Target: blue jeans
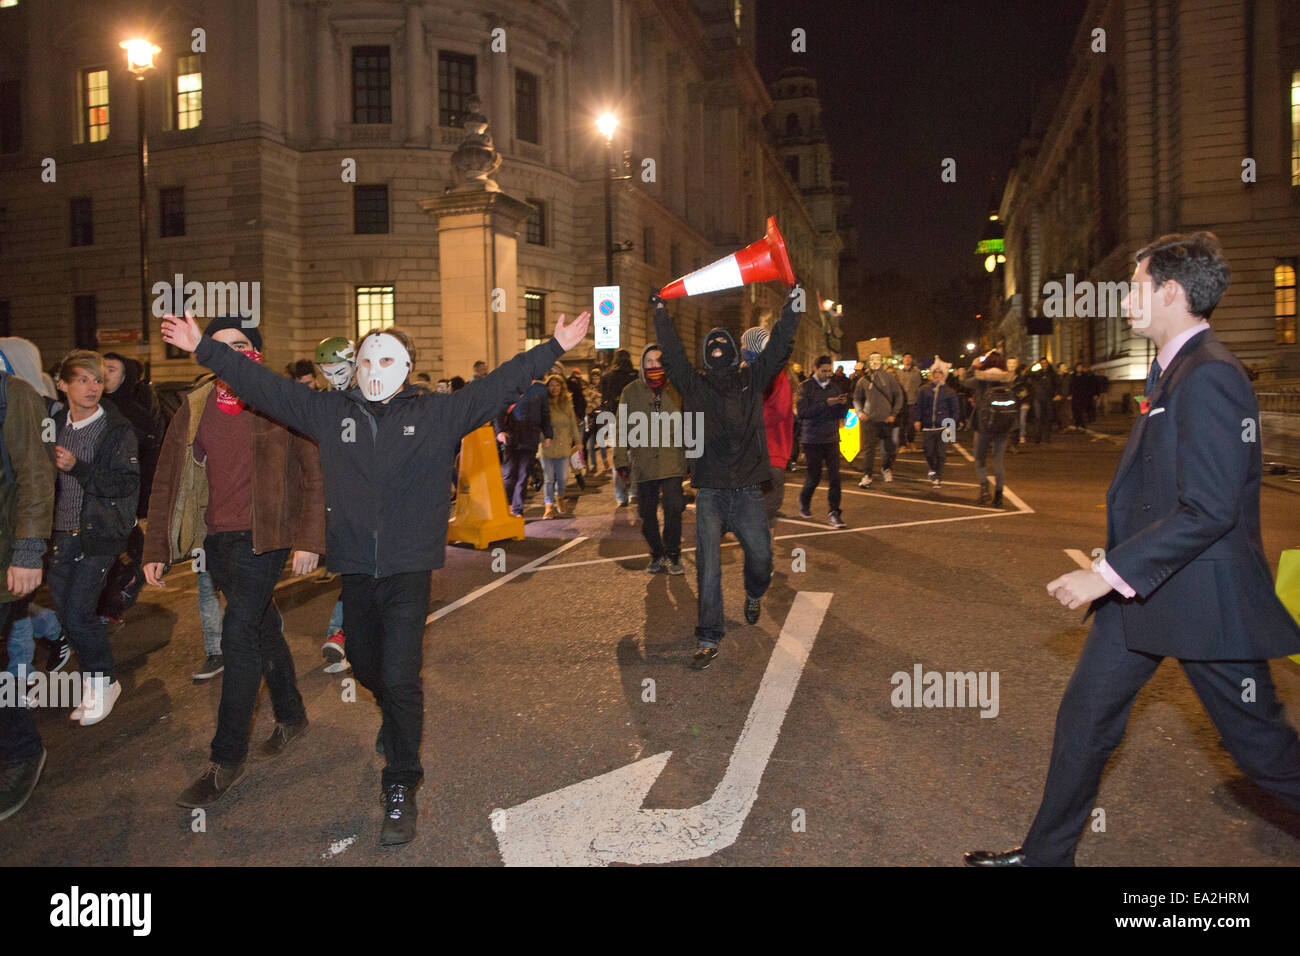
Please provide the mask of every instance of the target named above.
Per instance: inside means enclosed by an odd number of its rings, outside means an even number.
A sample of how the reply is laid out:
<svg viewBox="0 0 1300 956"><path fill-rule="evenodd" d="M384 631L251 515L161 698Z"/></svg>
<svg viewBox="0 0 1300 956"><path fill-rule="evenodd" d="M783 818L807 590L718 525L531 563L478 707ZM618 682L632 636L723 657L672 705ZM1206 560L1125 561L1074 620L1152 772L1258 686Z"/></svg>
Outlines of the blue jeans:
<svg viewBox="0 0 1300 956"><path fill-rule="evenodd" d="M34 638L50 640L58 638L62 630L57 616L53 611L24 601L11 604L11 612L14 617L8 641L9 662L6 669L10 674L18 675L20 666L25 666L27 673L31 674L34 655Z"/></svg>
<svg viewBox="0 0 1300 956"><path fill-rule="evenodd" d="M41 754L43 746L32 715L32 710L26 707L0 706L0 768L8 763L28 760ZM12 602L0 604L0 633L3 633L11 609L16 605Z"/></svg>
<svg viewBox="0 0 1300 956"><path fill-rule="evenodd" d="M97 612L98 601L105 585L108 570L115 560L115 555L88 556L83 553L80 535L55 531L47 578L59 620L63 623L68 640L79 656L81 673L86 676L101 675L111 684L114 672L112 651L109 643L107 629Z"/></svg>
<svg viewBox="0 0 1300 956"><path fill-rule="evenodd" d="M209 656L217 656L222 654L222 610L216 587L209 571L198 572L197 579L200 624L203 632L205 654Z"/></svg>
<svg viewBox="0 0 1300 956"><path fill-rule="evenodd" d="M1007 433L992 435L986 432L980 431L975 434L974 450L973 454L977 481L982 484L987 480L986 460L991 448L996 492L1001 492L1004 484L1004 455L1009 436Z"/></svg>
<svg viewBox="0 0 1300 956"><path fill-rule="evenodd" d="M332 611L327 627L326 637L327 639L343 629L343 608L341 596L336 602Z"/></svg>
<svg viewBox="0 0 1300 956"><path fill-rule="evenodd" d="M761 598L769 587L773 568L771 544L763 493L759 485L750 485L742 488L730 489L699 488L696 497L696 545L697 585L699 609L696 636L700 645L717 646L724 635L724 623L721 578L721 537L727 531L734 532L744 554L744 584L747 597L753 599Z"/></svg>
<svg viewBox="0 0 1300 956"><path fill-rule="evenodd" d="M551 458L543 456L542 461L544 477L544 500L546 504L554 504L558 499L562 499L567 481L568 458Z"/></svg>

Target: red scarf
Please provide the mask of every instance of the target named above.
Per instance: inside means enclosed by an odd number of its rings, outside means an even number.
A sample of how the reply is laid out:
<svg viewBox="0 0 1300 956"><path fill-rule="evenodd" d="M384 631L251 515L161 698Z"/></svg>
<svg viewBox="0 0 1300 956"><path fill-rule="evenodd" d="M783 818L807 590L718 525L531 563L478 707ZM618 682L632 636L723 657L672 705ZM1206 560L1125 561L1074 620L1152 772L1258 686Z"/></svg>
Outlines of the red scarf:
<svg viewBox="0 0 1300 956"><path fill-rule="evenodd" d="M225 414L236 415L240 413L245 406L245 402L238 398L224 381L218 379L216 383L216 403L219 410ZM264 354L256 350L236 349L242 354L248 358L260 364Z"/></svg>

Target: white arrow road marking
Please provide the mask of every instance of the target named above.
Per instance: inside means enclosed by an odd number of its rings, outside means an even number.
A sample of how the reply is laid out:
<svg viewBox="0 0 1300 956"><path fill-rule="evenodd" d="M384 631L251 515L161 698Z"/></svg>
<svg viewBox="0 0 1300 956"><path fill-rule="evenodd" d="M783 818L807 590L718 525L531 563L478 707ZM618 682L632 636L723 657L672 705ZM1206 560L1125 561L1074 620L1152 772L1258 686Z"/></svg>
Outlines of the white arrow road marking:
<svg viewBox="0 0 1300 956"><path fill-rule="evenodd" d="M794 601L720 785L709 800L692 808L644 810L642 803L673 752L666 751L507 809L492 811L491 820L506 866L604 865L617 862L638 864L661 863L706 857L734 843L756 799L758 787L833 594L800 591Z"/></svg>
<svg viewBox="0 0 1300 956"><path fill-rule="evenodd" d="M1092 562L1081 550L1075 549L1064 549L1065 553L1078 564L1081 569L1091 570L1092 566Z"/></svg>

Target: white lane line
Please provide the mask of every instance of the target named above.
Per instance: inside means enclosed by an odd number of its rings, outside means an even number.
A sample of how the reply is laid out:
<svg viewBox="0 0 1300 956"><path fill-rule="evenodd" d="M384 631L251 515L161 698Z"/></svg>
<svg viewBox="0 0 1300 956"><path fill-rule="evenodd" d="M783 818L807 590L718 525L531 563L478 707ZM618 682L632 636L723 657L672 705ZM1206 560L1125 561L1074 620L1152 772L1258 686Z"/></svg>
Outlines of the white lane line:
<svg viewBox="0 0 1300 956"><path fill-rule="evenodd" d="M1003 490L1004 494L1017 508L1020 513L1027 513L1031 514L1036 512L1014 493L1009 487L1004 484ZM974 459L972 455L965 450L960 444L954 442L953 446L969 462L973 463Z"/></svg>
<svg viewBox="0 0 1300 956"><path fill-rule="evenodd" d="M881 530L899 527L906 527L972 520L985 520L1019 515L1023 512L1004 510L949 518L920 520L841 529L833 529L795 534L775 536L773 541L779 541L829 535L845 535L857 532ZM546 571L649 558L649 552L555 564L550 564L534 569L520 569L520 574L525 570ZM721 548L737 547L739 542L730 541L722 543ZM695 548L682 548L682 554L694 552Z"/></svg>
<svg viewBox="0 0 1300 956"><path fill-rule="evenodd" d="M1080 550L1076 549L1064 549L1065 553L1078 564L1080 568L1087 570L1091 570L1092 564L1091 560Z"/></svg>
<svg viewBox="0 0 1300 956"><path fill-rule="evenodd" d="M532 571L554 557L586 540L588 536L579 536L546 554L502 576L466 595L454 602L439 609L427 617L426 626L499 587L521 574Z"/></svg>
<svg viewBox="0 0 1300 956"><path fill-rule="evenodd" d="M870 492L862 490L842 489L843 493L884 498L895 501L915 503L930 506L943 506L953 508L975 509L996 511L1001 509L989 509L982 505L928 500L905 495L893 495L880 492ZM1006 490L1004 485L1004 494Z"/></svg>

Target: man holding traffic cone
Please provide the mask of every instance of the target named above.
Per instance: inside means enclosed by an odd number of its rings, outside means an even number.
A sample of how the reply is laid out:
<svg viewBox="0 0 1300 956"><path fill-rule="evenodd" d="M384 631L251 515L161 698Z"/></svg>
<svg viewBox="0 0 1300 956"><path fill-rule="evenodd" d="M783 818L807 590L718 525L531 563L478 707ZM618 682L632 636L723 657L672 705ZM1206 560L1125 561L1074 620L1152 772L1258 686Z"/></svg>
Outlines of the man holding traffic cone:
<svg viewBox="0 0 1300 956"><path fill-rule="evenodd" d="M708 668L716 654L724 632L721 578L721 537L727 530L735 533L744 554L745 620L752 625L758 621L761 598L769 586L772 572L772 553L764 502L764 485L772 481L764 423L764 391L791 354L805 294L797 285L788 297L767 345L750 365L741 365L740 349L730 331L715 327L705 338L702 370L693 369L660 294L651 294L650 301L655 310L655 332L669 380L682 397L687 413L702 412L704 425L702 453L692 467L692 484L696 489L698 624L695 632L698 645L691 662L692 670Z"/></svg>

